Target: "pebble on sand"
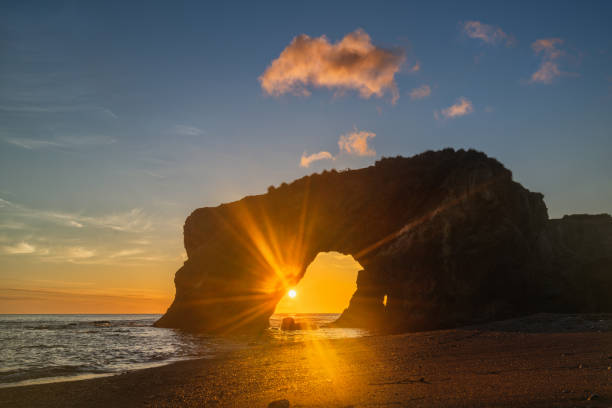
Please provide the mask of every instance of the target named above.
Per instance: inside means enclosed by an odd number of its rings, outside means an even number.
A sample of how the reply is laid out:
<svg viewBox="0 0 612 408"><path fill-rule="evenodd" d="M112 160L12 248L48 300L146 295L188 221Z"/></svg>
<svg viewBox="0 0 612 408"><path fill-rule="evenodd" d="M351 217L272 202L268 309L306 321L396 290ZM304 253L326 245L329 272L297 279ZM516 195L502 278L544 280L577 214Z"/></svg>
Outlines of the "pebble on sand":
<svg viewBox="0 0 612 408"><path fill-rule="evenodd" d="M290 408L290 402L286 399L280 399L282 400L278 400L271 402L268 404L268 408Z"/></svg>

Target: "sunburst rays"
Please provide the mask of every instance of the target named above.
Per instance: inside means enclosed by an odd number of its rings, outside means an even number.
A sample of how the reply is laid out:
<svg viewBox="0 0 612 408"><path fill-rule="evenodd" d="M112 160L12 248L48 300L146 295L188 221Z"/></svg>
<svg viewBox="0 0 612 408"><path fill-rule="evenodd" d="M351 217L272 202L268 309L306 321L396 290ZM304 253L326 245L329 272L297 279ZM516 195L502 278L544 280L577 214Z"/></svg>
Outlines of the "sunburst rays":
<svg viewBox="0 0 612 408"><path fill-rule="evenodd" d="M234 331L246 326L252 321L269 316L273 312L278 301L293 287L298 283L310 262L316 255L313 245L313 233L317 219L316 209L310 202L310 180L308 180L299 204L299 217L291 219L275 213L260 200L245 200L228 212L218 212L219 219L226 230L239 245L246 257L236 264L248 270L240 272L249 274L250 278L246 281L250 286L242 286L243 282L226 283L227 291L218 295L195 301L198 307L211 307L219 304L232 314L227 319L223 319L223 327L218 327L223 331ZM431 220L439 214L466 201L472 195L480 192L497 180L494 178L469 189L464 193L439 205L435 208L413 219L399 229L354 252L354 258L358 261L404 234Z"/></svg>

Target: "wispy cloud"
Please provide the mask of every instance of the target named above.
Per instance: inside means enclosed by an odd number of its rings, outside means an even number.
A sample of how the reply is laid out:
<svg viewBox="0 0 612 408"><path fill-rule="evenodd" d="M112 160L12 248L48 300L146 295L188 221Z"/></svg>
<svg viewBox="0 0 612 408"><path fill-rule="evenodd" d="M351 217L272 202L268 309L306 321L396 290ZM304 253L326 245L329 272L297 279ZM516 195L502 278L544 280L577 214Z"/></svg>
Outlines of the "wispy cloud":
<svg viewBox="0 0 612 408"><path fill-rule="evenodd" d="M94 256L95 255L95 251L79 246L75 246L77 247L70 247L66 249L66 253L65 256L70 259L81 259L90 258Z"/></svg>
<svg viewBox="0 0 612 408"><path fill-rule="evenodd" d="M12 245L4 245L0 247L0 254L11 256L34 256L38 261L48 263L64 263L94 265L140 265L152 262L169 262L181 259L181 255L173 256L147 248L139 248L117 249L103 246L97 247L82 245L57 245L52 247L42 246L26 241L17 242Z"/></svg>
<svg viewBox="0 0 612 408"><path fill-rule="evenodd" d="M180 125L175 125L172 130L174 134L185 136L199 136L205 133L204 132L204 131L194 126L184 125L178 124Z"/></svg>
<svg viewBox="0 0 612 408"><path fill-rule="evenodd" d="M419 87L414 89L410 92L410 97L412 100L416 100L421 99L428 97L431 93L431 89L429 85L423 85Z"/></svg>
<svg viewBox="0 0 612 408"><path fill-rule="evenodd" d="M178 234L180 220L156 220L155 228L151 217L141 209L134 209L123 212L93 215L37 209L0 198L0 215L1 225L10 225L12 229L2 228L0 238L0 257L26 257L33 262L90 265L149 265L154 262L177 262L181 256L169 254L169 248L174 248L174 244L152 232L161 229L167 234L172 233ZM179 250L178 244L175 249Z"/></svg>
<svg viewBox="0 0 612 408"><path fill-rule="evenodd" d="M539 39L532 44L532 48L535 54L541 57L542 61L537 71L533 73L530 79L530 83L539 83L548 84L552 83L554 79L563 74L559 67L558 59L565 55L565 52L559 48L563 45L563 40L559 38L546 38L544 39Z"/></svg>
<svg viewBox="0 0 612 408"><path fill-rule="evenodd" d="M59 145L55 142L47 140L40 140L25 138L6 138L3 140L7 143L26 149L36 149L52 147L59 147Z"/></svg>
<svg viewBox="0 0 612 408"><path fill-rule="evenodd" d="M22 148L30 150L50 148L56 148L60 149L67 148L93 147L111 144L116 142L116 140L112 138L100 135L85 135L81 136L61 136L56 138L50 139L17 138L13 137L4 138L5 142Z"/></svg>
<svg viewBox="0 0 612 408"><path fill-rule="evenodd" d="M338 142L340 152L348 153L348 154L360 156L376 156L376 151L369 146L368 139L374 138L377 135L373 132L363 131L359 131L355 129L354 131L341 135Z"/></svg>
<svg viewBox="0 0 612 408"><path fill-rule="evenodd" d="M110 258L126 257L128 256L139 255L145 252L143 249L124 249L126 250L121 250L114 253L110 255Z"/></svg>
<svg viewBox="0 0 612 408"><path fill-rule="evenodd" d="M91 112L99 112L111 117L112 118L117 118L118 116L113 112L110 109L98 106L86 105L44 105L22 104L5 104L0 106L0 111L16 113L33 113L37 114L68 113Z"/></svg>
<svg viewBox="0 0 612 408"><path fill-rule="evenodd" d="M443 118L446 119L450 119L459 117L467 115L473 112L473 107L472 102L468 99L464 97L460 97L456 103L438 112L438 111L434 112L434 118L439 119Z"/></svg>
<svg viewBox="0 0 612 408"><path fill-rule="evenodd" d="M479 40L488 45L493 45L504 44L509 47L515 45L515 40L513 36L506 33L500 27L486 24L478 21L466 21L461 26L464 34L470 38Z"/></svg>
<svg viewBox="0 0 612 408"><path fill-rule="evenodd" d="M0 209L7 214L23 218L34 218L62 225L80 228L88 226L126 232L143 232L151 230L153 226L150 218L146 215L142 209L135 208L125 212L117 213L105 214L97 216L91 216L75 213L69 213L36 209L32 208L0 198Z"/></svg>
<svg viewBox="0 0 612 408"><path fill-rule="evenodd" d="M330 153L326 151L322 151L310 155L306 155L306 152L302 154L300 162L300 166L305 168L309 167L311 163L316 161L329 159L333 160L334 158L331 153Z"/></svg>
<svg viewBox="0 0 612 408"><path fill-rule="evenodd" d="M381 97L386 91L391 93L393 103L399 98L395 77L405 59L404 52L399 49L386 49L373 45L370 36L364 31L359 29L347 35L338 43L330 43L326 36L312 38L304 34L297 36L270 65L259 78L263 90L268 94L276 96L287 93L292 93L306 96L311 94L307 86L322 87L341 91L356 90L364 99L373 96Z"/></svg>
<svg viewBox="0 0 612 408"><path fill-rule="evenodd" d="M155 172L147 170L142 170L143 173L151 177L162 180L167 178L166 177L166 176L157 172Z"/></svg>
<svg viewBox="0 0 612 408"><path fill-rule="evenodd" d="M6 254L14 255L17 254L31 254L35 252L36 252L36 247L26 242L21 242L11 246L3 246L3 249Z"/></svg>

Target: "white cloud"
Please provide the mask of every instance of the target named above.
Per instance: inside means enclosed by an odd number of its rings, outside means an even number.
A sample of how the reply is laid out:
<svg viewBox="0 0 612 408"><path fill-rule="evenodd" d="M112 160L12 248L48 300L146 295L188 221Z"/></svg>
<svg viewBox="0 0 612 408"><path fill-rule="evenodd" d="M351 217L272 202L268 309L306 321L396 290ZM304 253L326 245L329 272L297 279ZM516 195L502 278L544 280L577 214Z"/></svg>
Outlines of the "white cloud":
<svg viewBox="0 0 612 408"><path fill-rule="evenodd" d="M174 125L173 132L176 134L184 136L199 136L205 133L203 130L193 126L183 125Z"/></svg>
<svg viewBox="0 0 612 408"><path fill-rule="evenodd" d="M5 142L22 148L32 150L30 149L35 149L51 147L59 147L59 144L55 142L47 140L40 140L25 138L5 138L4 140Z"/></svg>
<svg viewBox="0 0 612 408"><path fill-rule="evenodd" d="M455 104L452 105L447 108L443 109L439 112L433 112L436 119L444 118L449 119L455 118L467 115L473 112L473 106L471 101L464 97L460 97Z"/></svg>
<svg viewBox="0 0 612 408"><path fill-rule="evenodd" d="M305 168L309 167L312 162L322 160L326 160L330 159L332 160L335 158L329 152L325 151L320 152L309 155L305 155L307 154L305 153L302 154L300 162L300 166Z"/></svg>
<svg viewBox="0 0 612 408"><path fill-rule="evenodd" d="M63 149L67 149L108 145L116 142L115 139L100 135L75 135L71 136L64 135L51 139L13 138L10 137L2 139L6 142L25 149L32 150L50 148Z"/></svg>
<svg viewBox="0 0 612 408"><path fill-rule="evenodd" d="M68 113L91 112L99 112L116 119L118 116L113 112L110 109L98 106L88 105L44 105L22 104L14 104L12 105L0 105L0 111L16 113L52 114L57 113Z"/></svg>
<svg viewBox="0 0 612 408"><path fill-rule="evenodd" d="M423 86L413 89L410 93L410 97L412 100L416 100L421 99L428 97L431 93L431 89L429 85L421 85Z"/></svg>

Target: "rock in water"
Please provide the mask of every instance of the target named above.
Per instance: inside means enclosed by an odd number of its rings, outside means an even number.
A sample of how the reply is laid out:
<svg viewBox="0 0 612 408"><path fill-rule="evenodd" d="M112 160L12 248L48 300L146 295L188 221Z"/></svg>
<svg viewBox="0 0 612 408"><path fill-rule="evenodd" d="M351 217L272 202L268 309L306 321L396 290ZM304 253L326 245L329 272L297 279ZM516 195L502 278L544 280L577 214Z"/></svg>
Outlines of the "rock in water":
<svg viewBox="0 0 612 408"><path fill-rule="evenodd" d="M281 326L281 330L299 330L300 328L299 324L296 324L295 320L291 317L287 317L282 319Z"/></svg>
<svg viewBox="0 0 612 408"><path fill-rule="evenodd" d="M222 332L261 330L269 326L268 320L282 296L301 279L307 267L319 252L334 251L352 255L364 269L358 273L356 291L337 324L396 331L433 329L487 321L541 311L612 311L612 218L608 215L593 216L579 215L549 221L542 194L531 192L512 180L512 173L497 161L480 152L447 149L435 152L430 151L410 158L384 158L367 168L310 175L276 188L270 187L267 194L246 197L235 202L195 210L187 219L184 228L184 241L188 259L175 275L176 294L173 304L156 325L193 331Z"/></svg>
<svg viewBox="0 0 612 408"><path fill-rule="evenodd" d="M280 325L281 330L293 331L296 330L314 330L319 329L317 325L310 323L306 321L300 322L296 322L294 318L290 317L282 318L281 327Z"/></svg>

